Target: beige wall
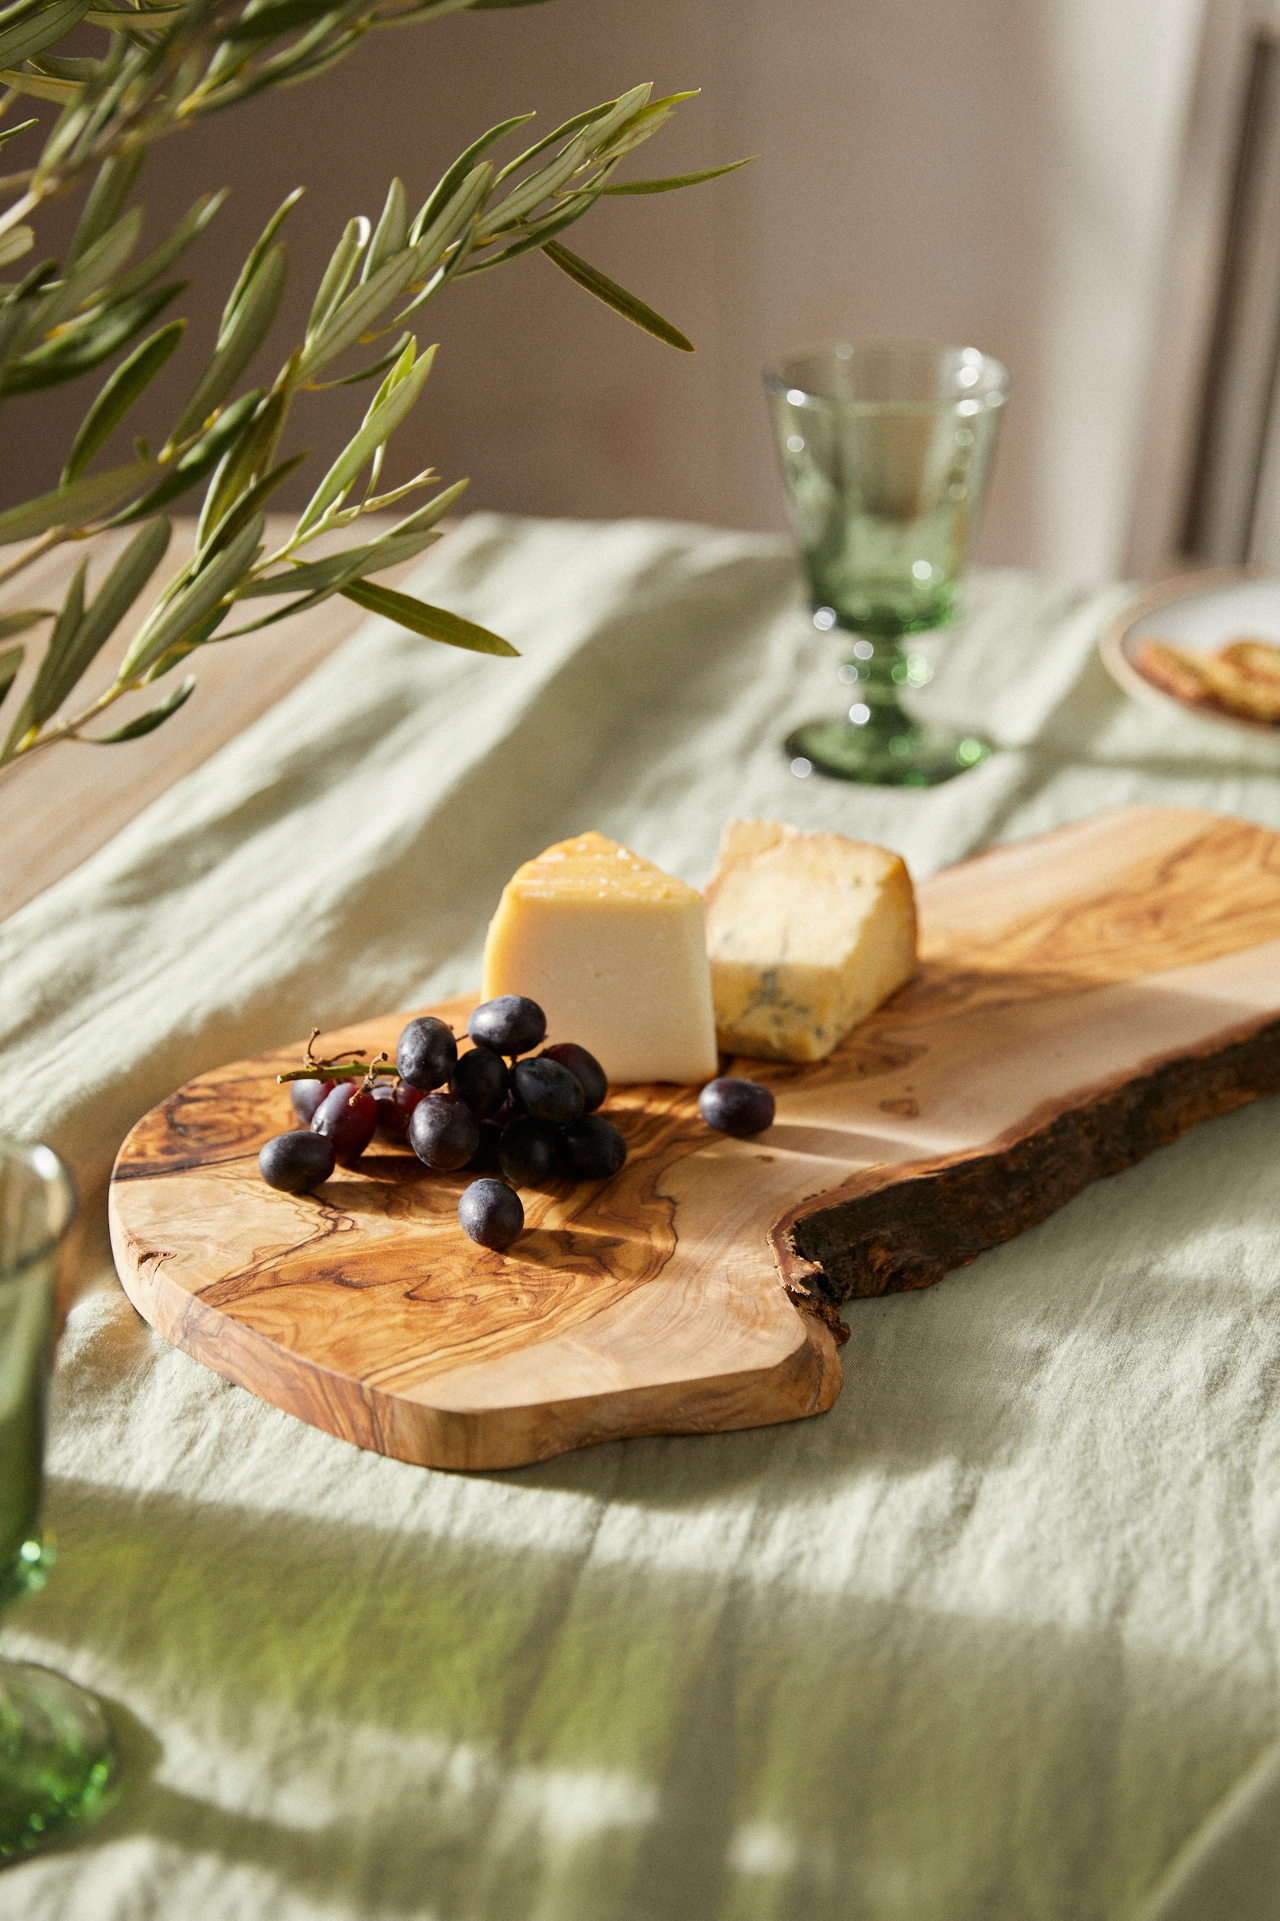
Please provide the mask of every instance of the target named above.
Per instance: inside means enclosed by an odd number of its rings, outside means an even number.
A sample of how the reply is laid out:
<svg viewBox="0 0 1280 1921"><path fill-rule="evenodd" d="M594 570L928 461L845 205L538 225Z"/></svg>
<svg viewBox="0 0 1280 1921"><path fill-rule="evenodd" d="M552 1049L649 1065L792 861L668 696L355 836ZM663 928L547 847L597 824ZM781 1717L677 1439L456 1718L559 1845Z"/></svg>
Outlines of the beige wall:
<svg viewBox="0 0 1280 1921"><path fill-rule="evenodd" d="M680 324L699 343L696 357L677 355L595 306L539 256L453 289L423 317L422 336L442 343L427 395L403 435L397 465L433 463L448 479L471 474L470 503L552 515L671 515L755 528L783 524L759 380L761 362L787 347L834 334L910 333L976 343L1009 363L1014 387L980 549L985 557L1098 576L1115 570L1121 553L1199 0L650 0L557 0L525 11L455 16L433 27L380 35L322 81L210 123L154 152L142 181L155 232L205 186L228 183L234 193L190 266L191 361L259 224L288 187L305 182L309 192L289 223L293 283L287 317L297 326L342 220L360 210L376 216L387 178L398 171L419 200L458 149L490 122L535 105L544 127L640 79L704 91L630 166L635 173L678 171L757 151L763 156L740 175L684 194L601 204L569 242ZM0 422L5 500L51 484L87 391L9 403ZM296 442L330 454L367 390L319 398L297 419Z"/></svg>

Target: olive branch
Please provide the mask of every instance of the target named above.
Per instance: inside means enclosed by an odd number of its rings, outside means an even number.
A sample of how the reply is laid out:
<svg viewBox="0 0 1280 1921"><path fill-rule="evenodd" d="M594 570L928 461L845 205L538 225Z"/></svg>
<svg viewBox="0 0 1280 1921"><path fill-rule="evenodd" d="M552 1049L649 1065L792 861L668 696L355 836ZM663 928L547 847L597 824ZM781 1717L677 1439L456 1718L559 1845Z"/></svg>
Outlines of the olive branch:
<svg viewBox="0 0 1280 1921"><path fill-rule="evenodd" d="M23 548L0 572L2 584L56 545L107 529L140 526L89 599L86 560L76 570L59 609L28 608L0 617L0 703L14 683L25 653L12 636L53 621L36 674L0 746L0 767L62 739L110 744L149 733L182 707L196 685L188 676L138 719L105 734L82 731L120 698L166 676L199 646L259 631L336 594L434 641L496 655L516 650L490 631L375 582L371 577L426 550L467 482L446 486L375 538L317 560L304 554L311 542L438 485L431 468L385 493L377 490L388 442L420 396L435 357L404 324L448 285L539 250L593 296L671 346L693 350L680 330L564 246L558 237L604 194L663 192L718 177L744 162L665 179L613 182L614 169L692 94L653 99L644 85L578 115L497 168L490 151L534 118L521 114L490 129L461 153L414 214L400 180L392 180L379 220L349 220L318 285L305 331L268 387L234 391L275 321L288 271L280 230L301 190L288 195L248 256L224 308L214 350L159 450L138 439L132 461L93 473L90 465L182 342L185 321L173 320L139 340L184 286L165 277L217 211L222 195L204 194L161 242L137 260L142 211L127 206L144 152L155 138L264 89L300 81L341 59L368 32L462 11L468 0L401 0L332 6L313 0L202 1L119 8L72 0L21 0L0 11L0 117L24 94L60 106L35 166L0 180L0 267L33 249L32 212L96 168L64 270L48 260L0 291L0 399L81 377L129 346L83 417L56 490L0 514L0 545ZM380 381L362 422L278 547L266 552L264 506L306 456L278 459L281 438L296 399L369 379ZM203 484L194 554L150 605L111 684L65 718L61 712L112 633L143 595L166 554L172 531L165 509ZM47 50L82 22L106 30L109 47L101 59L59 58ZM373 348L374 358L343 374L333 364ZM531 0L469 0L471 8L535 3ZM259 599L283 603L248 619ZM2 143L34 122L0 130Z"/></svg>

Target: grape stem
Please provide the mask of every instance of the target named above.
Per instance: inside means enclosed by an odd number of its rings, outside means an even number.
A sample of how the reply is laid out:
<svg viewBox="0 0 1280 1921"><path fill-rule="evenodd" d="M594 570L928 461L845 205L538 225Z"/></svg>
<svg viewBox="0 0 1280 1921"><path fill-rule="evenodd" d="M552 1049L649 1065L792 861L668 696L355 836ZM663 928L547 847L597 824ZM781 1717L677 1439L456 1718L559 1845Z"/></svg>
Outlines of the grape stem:
<svg viewBox="0 0 1280 1921"><path fill-rule="evenodd" d="M280 1084L307 1079L325 1078L344 1079L372 1079L380 1075L394 1077L398 1074L394 1065L382 1065L387 1058L383 1056L380 1061L371 1064L363 1061L314 1061L301 1068L278 1074L276 1078Z"/></svg>
<svg viewBox="0 0 1280 1921"><path fill-rule="evenodd" d="M335 1063L317 1058L313 1052L314 1044L321 1030L317 1027L312 1028L304 1052L303 1061L304 1067L309 1068L331 1065ZM366 1051L362 1048L352 1048L347 1051L351 1056L356 1057L363 1055Z"/></svg>
<svg viewBox="0 0 1280 1921"><path fill-rule="evenodd" d="M276 1075L278 1084L308 1079L362 1080L361 1092L369 1092L376 1084L378 1075L399 1079L398 1068L387 1064L390 1058L385 1051L371 1064L355 1057L345 1061L336 1058L331 1060L316 1057L313 1052L314 1044L321 1030L313 1026L305 1048L302 1068ZM347 1050L352 1057L363 1055L366 1050L361 1048Z"/></svg>
<svg viewBox="0 0 1280 1921"><path fill-rule="evenodd" d="M316 1057L313 1052L314 1044L321 1030L314 1026L305 1045L302 1068L277 1075L277 1083L315 1078L350 1079L361 1078L364 1084L360 1091L368 1091L375 1083L377 1074L395 1074L397 1070L383 1065L390 1058L384 1051L373 1064L357 1058L367 1051L361 1047L347 1050L353 1058L345 1061L338 1058L331 1060Z"/></svg>

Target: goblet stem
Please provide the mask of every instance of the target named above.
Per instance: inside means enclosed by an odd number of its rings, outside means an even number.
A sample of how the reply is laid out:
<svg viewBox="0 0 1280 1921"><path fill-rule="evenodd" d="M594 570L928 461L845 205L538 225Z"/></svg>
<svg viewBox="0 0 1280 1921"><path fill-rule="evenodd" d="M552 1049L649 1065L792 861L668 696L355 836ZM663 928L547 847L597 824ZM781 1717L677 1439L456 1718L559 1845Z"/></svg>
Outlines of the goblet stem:
<svg viewBox="0 0 1280 1921"><path fill-rule="evenodd" d="M921 656L907 653L900 635L874 637L863 635L854 640L852 652L839 670L839 678L849 691L849 721L868 730L868 738L880 736L886 741L911 728L914 723L901 707L900 694L903 686L927 684L933 673Z"/></svg>
<svg viewBox="0 0 1280 1921"><path fill-rule="evenodd" d="M926 685L933 675L927 660L907 647L904 633L858 634L839 672L849 703L842 717L808 723L791 734L785 744L795 773L803 777L814 771L867 784L925 787L940 783L988 758L991 749L974 736L959 736L915 721L901 706L902 690ZM818 620L830 610L818 609Z"/></svg>

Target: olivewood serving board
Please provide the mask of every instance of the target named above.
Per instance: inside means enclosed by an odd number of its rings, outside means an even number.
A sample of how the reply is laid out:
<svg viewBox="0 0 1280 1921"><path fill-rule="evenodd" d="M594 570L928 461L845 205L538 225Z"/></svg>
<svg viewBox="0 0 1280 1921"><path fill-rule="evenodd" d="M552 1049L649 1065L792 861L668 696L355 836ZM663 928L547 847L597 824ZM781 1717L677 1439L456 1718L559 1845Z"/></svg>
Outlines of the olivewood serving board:
<svg viewBox="0 0 1280 1921"><path fill-rule="evenodd" d="M607 1438L764 1425L824 1411L840 1391L841 1303L930 1283L1196 1123L1280 1088L1280 836L1240 821L1189 810L1132 807L982 855L921 885L921 964L916 978L824 1062L805 1069L736 1063L775 1089L777 1123L753 1141L715 1135L700 1122L692 1088L621 1087L606 1105L631 1148L625 1168L609 1181L525 1191L527 1231L505 1256L479 1249L462 1235L454 1211L467 1174L432 1175L405 1152L376 1149L310 1196L281 1195L257 1177L257 1148L293 1121L277 1071L298 1062L299 1046L203 1074L145 1117L121 1148L109 1203L115 1255L129 1298L166 1337L229 1379L336 1436L407 1460L452 1468L514 1466ZM320 1050L393 1048L404 1014L326 1035ZM472 1002L457 999L436 1009L460 1028Z"/></svg>

